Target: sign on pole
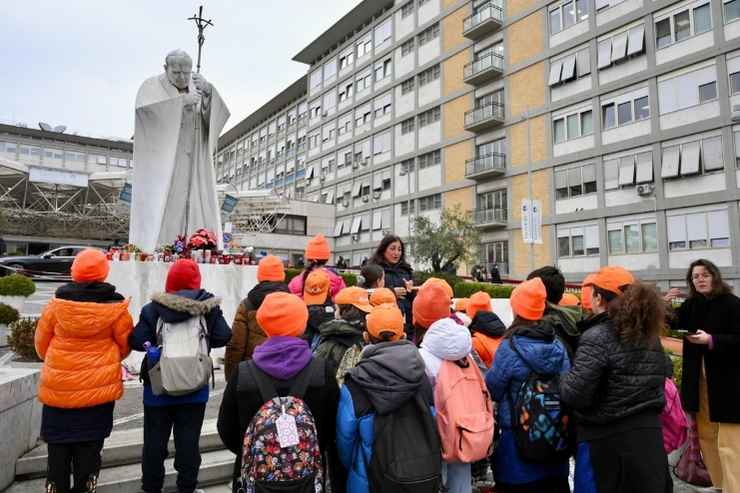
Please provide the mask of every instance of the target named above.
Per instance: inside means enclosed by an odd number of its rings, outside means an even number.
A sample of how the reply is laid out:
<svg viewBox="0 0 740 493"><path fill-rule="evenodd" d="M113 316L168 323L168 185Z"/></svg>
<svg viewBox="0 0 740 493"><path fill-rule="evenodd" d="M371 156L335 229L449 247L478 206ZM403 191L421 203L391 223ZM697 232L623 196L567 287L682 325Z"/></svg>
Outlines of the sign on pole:
<svg viewBox="0 0 740 493"><path fill-rule="evenodd" d="M125 183L119 194L119 200L126 203L130 204L132 199L132 185L129 183Z"/></svg>
<svg viewBox="0 0 740 493"><path fill-rule="evenodd" d="M521 225L523 242L530 244L542 244L542 234L541 230L542 224L541 201L537 200L522 199L521 208Z"/></svg>

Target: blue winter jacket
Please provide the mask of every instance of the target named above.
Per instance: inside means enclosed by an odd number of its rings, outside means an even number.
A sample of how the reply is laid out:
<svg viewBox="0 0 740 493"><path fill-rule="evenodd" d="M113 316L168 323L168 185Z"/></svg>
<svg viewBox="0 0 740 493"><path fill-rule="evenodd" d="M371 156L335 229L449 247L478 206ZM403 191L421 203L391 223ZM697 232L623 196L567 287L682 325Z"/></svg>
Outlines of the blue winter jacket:
<svg viewBox="0 0 740 493"><path fill-rule="evenodd" d="M157 340L156 333L159 318L170 323L181 322L195 316L204 315L209 336L209 343L211 348L223 347L228 343L231 337L231 330L219 306L221 300L205 290L182 290L172 294L162 293L153 295L151 302L143 307L138 321L129 339L129 343L132 349L138 351L144 351L144 343L149 342L155 345ZM144 405L153 406L163 406L179 404L194 404L207 402L209 397L209 385L193 393L176 397L164 395L157 396L152 393L147 374L148 363L145 357L141 372L144 382L144 393L143 397Z"/></svg>
<svg viewBox="0 0 740 493"><path fill-rule="evenodd" d="M511 402L516 401L518 391L529 375L530 367L539 374L563 374L569 370L570 362L563 344L558 338L553 339L554 333L551 327L545 326L526 327L517 331L513 337L517 348L527 363L511 348L511 340L504 339L498 349L493 365L486 375L486 383L493 400L499 404L496 423L502 429L502 437L494 454L493 467L496 481L508 484L523 484L555 476L568 476L568 465L567 460L560 464L547 465L523 461L518 455L512 432Z"/></svg>
<svg viewBox="0 0 740 493"><path fill-rule="evenodd" d="M347 493L370 493L367 467L372 457L374 437L374 420L376 411L386 414L400 407L418 392L422 392L430 404L430 411L434 413L432 392L424 372L424 364L415 346L409 341L381 343L366 347L358 366L350 371L340 391L340 399L338 408L336 438L340 460L348 472Z"/></svg>

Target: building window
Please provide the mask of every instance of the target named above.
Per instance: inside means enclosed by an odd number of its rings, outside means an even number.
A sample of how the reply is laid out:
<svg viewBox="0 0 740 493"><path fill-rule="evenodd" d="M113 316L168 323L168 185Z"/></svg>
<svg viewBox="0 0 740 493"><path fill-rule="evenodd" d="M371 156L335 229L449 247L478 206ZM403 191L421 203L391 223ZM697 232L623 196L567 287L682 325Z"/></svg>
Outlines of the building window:
<svg viewBox="0 0 740 493"><path fill-rule="evenodd" d="M357 42L356 46L357 54L357 58L360 58L364 56L372 53L372 37L369 32L364 38Z"/></svg>
<svg viewBox="0 0 740 493"><path fill-rule="evenodd" d="M574 257L592 255L598 255L600 251L599 230L598 224L581 227L573 227L565 229L558 228L558 257Z"/></svg>
<svg viewBox="0 0 740 493"><path fill-rule="evenodd" d="M410 173L415 171L415 160L412 158L404 160L400 164L400 170L402 174L405 174Z"/></svg>
<svg viewBox="0 0 740 493"><path fill-rule="evenodd" d="M728 210L718 210L716 211L691 213L676 215L668 215L667 220L669 251L691 249L730 248Z"/></svg>
<svg viewBox="0 0 740 493"><path fill-rule="evenodd" d="M423 31L418 35L418 43L420 47L433 40L439 37L440 30L438 22Z"/></svg>
<svg viewBox="0 0 740 493"><path fill-rule="evenodd" d="M557 118L553 120L553 132L555 144L559 144L564 142L582 137L593 133L592 111L590 109L578 112Z"/></svg>
<svg viewBox="0 0 740 493"><path fill-rule="evenodd" d="M678 12L658 21L655 23L656 35L656 43L657 49L661 49L694 36L712 30L712 24L710 6L709 2L705 4Z"/></svg>
<svg viewBox="0 0 740 493"><path fill-rule="evenodd" d="M481 244L481 262L490 270L491 266L495 266L499 271L501 273L508 273L508 241L505 240L501 241L497 241Z"/></svg>
<svg viewBox="0 0 740 493"><path fill-rule="evenodd" d="M713 136L682 144L665 147L663 153L661 176L666 179L698 175L704 173L724 170L724 165L722 151L722 136Z"/></svg>
<svg viewBox="0 0 740 493"><path fill-rule="evenodd" d="M413 77L401 83L401 94L402 96L407 94L413 91L414 89L414 79Z"/></svg>
<svg viewBox="0 0 740 493"><path fill-rule="evenodd" d="M424 169L441 163L441 150L438 150L427 153L418 156L419 165L419 169Z"/></svg>
<svg viewBox="0 0 740 493"><path fill-rule="evenodd" d="M636 184L649 183L654 181L653 172L652 151L645 152L616 158L607 158L604 162L604 186L605 190L611 190L618 189L622 187L630 187Z"/></svg>
<svg viewBox="0 0 740 493"><path fill-rule="evenodd" d="M713 100L717 98L717 92L716 81L713 81L699 86L699 104Z"/></svg>
<svg viewBox="0 0 740 493"><path fill-rule="evenodd" d="M439 121L441 117L441 111L440 107L436 107L421 113L418 115L419 123L419 127L421 128L431 124Z"/></svg>
<svg viewBox="0 0 740 493"><path fill-rule="evenodd" d="M367 74L360 75L355 82L356 86L355 92L357 93L362 92L371 88L372 80L372 72L368 72Z"/></svg>
<svg viewBox="0 0 740 493"><path fill-rule="evenodd" d="M375 47L379 47L392 38L392 18L388 18L374 29L374 43Z"/></svg>
<svg viewBox="0 0 740 493"><path fill-rule="evenodd" d="M615 64L626 61L631 57L640 56L645 53L644 33L646 28L643 24L629 29L629 30L599 41L598 48L598 68L603 69Z"/></svg>
<svg viewBox="0 0 740 493"><path fill-rule="evenodd" d="M344 70L342 69L348 68L352 66L354 62L354 51L350 51L340 55L339 61L339 70Z"/></svg>
<svg viewBox="0 0 740 493"><path fill-rule="evenodd" d="M584 49L575 53L551 62L549 78L548 82L550 86L554 86L572 81L586 76L590 74L590 55L588 49Z"/></svg>
<svg viewBox="0 0 740 493"><path fill-rule="evenodd" d="M420 87L440 78L441 69L440 71L440 65L436 65L418 74L419 82Z"/></svg>
<svg viewBox="0 0 740 493"><path fill-rule="evenodd" d="M497 219L506 220L508 217L508 193L506 189L502 189L489 192L478 194L476 198L476 209L480 211L495 211L493 216Z"/></svg>
<svg viewBox="0 0 740 493"><path fill-rule="evenodd" d="M340 103L346 101L352 97L354 84L351 81L339 89L338 99Z"/></svg>
<svg viewBox="0 0 740 493"><path fill-rule="evenodd" d="M442 200L441 194L434 194L429 196L418 198L418 208L419 212L423 212L431 210L436 210L441 208L441 204Z"/></svg>
<svg viewBox="0 0 740 493"><path fill-rule="evenodd" d="M408 119L401 122L401 134L404 135L414 132L415 128L415 118L413 117Z"/></svg>
<svg viewBox="0 0 740 493"><path fill-rule="evenodd" d="M695 106L717 98L716 85L717 75L716 66L714 64L683 74L658 81L659 105L661 114L666 114Z"/></svg>
<svg viewBox="0 0 740 493"><path fill-rule="evenodd" d="M382 80L391 75L391 68L392 58L387 59L380 62L376 63L375 68L375 78L376 82Z"/></svg>
<svg viewBox="0 0 740 493"><path fill-rule="evenodd" d="M566 169L556 170L554 174L555 178L556 200L562 200L577 197L582 195L596 193L597 189L595 166L594 164L587 164L587 165Z"/></svg>
<svg viewBox="0 0 740 493"><path fill-rule="evenodd" d="M740 18L740 0L725 0L724 5L724 9L725 23L728 23L736 19Z"/></svg>
<svg viewBox="0 0 740 493"><path fill-rule="evenodd" d="M588 19L588 5L586 0L569 0L550 8L550 34L554 35L569 28L582 21Z"/></svg>
<svg viewBox="0 0 740 493"><path fill-rule="evenodd" d="M648 96L644 96L632 100L621 103L607 103L602 106L602 123L605 130L625 125L634 121L638 121L649 118L649 101Z"/></svg>
<svg viewBox="0 0 740 493"><path fill-rule="evenodd" d="M414 4L413 0L412 0L403 5L401 9L401 18L405 18L413 14L414 10Z"/></svg>
<svg viewBox="0 0 740 493"><path fill-rule="evenodd" d="M405 216L414 214L415 212L415 200L409 200L411 201L407 201L401 202L401 216Z"/></svg>
<svg viewBox="0 0 740 493"><path fill-rule="evenodd" d="M414 51L415 43L413 38L412 38L402 44L401 47L401 56L404 57L406 56Z"/></svg>
<svg viewBox="0 0 740 493"><path fill-rule="evenodd" d="M646 221L642 221L630 222L622 224L607 224L607 236L610 255L650 253L657 251L657 226L653 219Z"/></svg>

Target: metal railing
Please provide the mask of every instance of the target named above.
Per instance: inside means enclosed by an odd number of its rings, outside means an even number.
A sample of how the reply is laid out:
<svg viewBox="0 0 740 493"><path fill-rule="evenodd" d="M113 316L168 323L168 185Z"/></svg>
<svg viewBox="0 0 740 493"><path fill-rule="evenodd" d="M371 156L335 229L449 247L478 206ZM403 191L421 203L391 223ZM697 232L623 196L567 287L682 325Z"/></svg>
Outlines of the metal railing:
<svg viewBox="0 0 740 493"><path fill-rule="evenodd" d="M501 7L494 5L490 5L480 10L475 14L463 20L463 31L466 32L476 27L486 21L492 19L500 23L503 23L503 10Z"/></svg>
<svg viewBox="0 0 740 493"><path fill-rule="evenodd" d="M475 224L480 225L498 223L506 223L508 214L506 209L502 208L493 208L491 209L477 209L473 211L473 217Z"/></svg>
<svg viewBox="0 0 740 493"><path fill-rule="evenodd" d="M505 118L505 106L501 103L491 103L481 107L465 112L465 126L471 126L487 120L494 119L503 122Z"/></svg>
<svg viewBox="0 0 740 493"><path fill-rule="evenodd" d="M506 154L500 153L492 153L487 155L477 157L466 161L466 176L469 176L491 171L495 171L506 172Z"/></svg>
<svg viewBox="0 0 740 493"><path fill-rule="evenodd" d="M494 69L502 72L504 69L504 60L503 56L496 54L489 54L473 62L466 64L464 68L464 78L466 79L476 75L482 72L493 68Z"/></svg>

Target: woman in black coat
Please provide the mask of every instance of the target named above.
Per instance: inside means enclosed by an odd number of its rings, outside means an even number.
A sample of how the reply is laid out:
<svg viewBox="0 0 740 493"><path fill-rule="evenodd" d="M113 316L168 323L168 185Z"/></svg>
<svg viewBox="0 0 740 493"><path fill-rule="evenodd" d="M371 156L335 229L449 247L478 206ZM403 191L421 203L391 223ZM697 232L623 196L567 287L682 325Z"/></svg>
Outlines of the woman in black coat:
<svg viewBox="0 0 740 493"><path fill-rule="evenodd" d="M411 338L413 331L411 306L413 299L413 270L405 259L405 246L400 237L393 235L386 235L377 248L370 262L379 265L384 269L385 277L384 283L386 288L393 290L396 295L398 307L405 316L405 329L407 337Z"/></svg>
<svg viewBox="0 0 740 493"><path fill-rule="evenodd" d="M592 302L595 316L590 320L591 325L581 337L572 368L560 381L561 401L572 409L576 424L578 447L576 457L575 489L603 493L666 493L673 490L663 443L660 415L664 405L664 380L673 371L670 362L662 349L659 337L665 315L665 307L655 289L636 282L623 289L617 276L613 276L618 267L605 267L594 277Z"/></svg>
<svg viewBox="0 0 740 493"><path fill-rule="evenodd" d="M683 368L681 390L681 397L684 409L695 415L704 460L715 487L734 492L740 489L740 299L731 293L731 288L723 282L719 269L711 261L700 259L692 263L687 272L686 281L689 288L689 297L676 310L672 325L674 329L689 331L683 342ZM681 295L679 290L671 290L665 299L669 301Z"/></svg>

